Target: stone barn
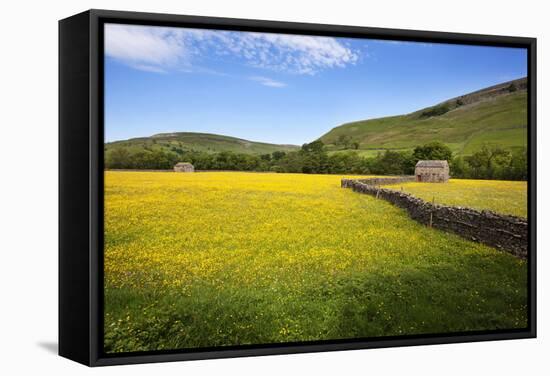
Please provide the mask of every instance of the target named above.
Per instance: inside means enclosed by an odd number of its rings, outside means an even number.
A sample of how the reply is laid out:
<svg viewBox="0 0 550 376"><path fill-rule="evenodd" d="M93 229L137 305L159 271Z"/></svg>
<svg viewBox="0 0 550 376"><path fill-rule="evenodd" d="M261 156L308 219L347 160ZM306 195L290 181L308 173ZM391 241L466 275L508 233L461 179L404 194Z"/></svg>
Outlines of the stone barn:
<svg viewBox="0 0 550 376"><path fill-rule="evenodd" d="M449 166L447 160L421 160L416 163L415 169L415 176L417 182L431 182L435 183L442 182L447 182L449 179Z"/></svg>
<svg viewBox="0 0 550 376"><path fill-rule="evenodd" d="M191 163L183 162L178 162L174 167L174 171L177 172L194 172L194 167Z"/></svg>

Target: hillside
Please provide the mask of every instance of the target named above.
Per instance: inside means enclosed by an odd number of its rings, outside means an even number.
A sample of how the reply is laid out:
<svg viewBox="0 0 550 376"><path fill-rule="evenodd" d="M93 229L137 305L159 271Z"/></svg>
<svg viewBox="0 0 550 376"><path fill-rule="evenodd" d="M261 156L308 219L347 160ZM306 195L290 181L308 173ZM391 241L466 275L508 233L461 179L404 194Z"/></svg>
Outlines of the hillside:
<svg viewBox="0 0 550 376"><path fill-rule="evenodd" d="M296 150L300 147L292 145L282 145L257 142L227 136L203 133L183 132L167 133L157 134L149 137L135 138L127 140L108 143L104 144L106 153L119 148L124 148L131 152L136 152L144 150L159 150L178 153L185 151L200 151L210 153L229 151L237 153L256 154L264 154L271 153L275 151L289 151Z"/></svg>
<svg viewBox="0 0 550 376"><path fill-rule="evenodd" d="M384 149L401 150L409 150L420 144L436 140L446 143L456 154L465 155L474 153L485 143L495 144L508 149L525 147L527 143L527 83L526 78L507 82L454 98L428 108L404 115L365 120L344 124L333 129L320 138L332 152L358 148L360 155L373 155Z"/></svg>

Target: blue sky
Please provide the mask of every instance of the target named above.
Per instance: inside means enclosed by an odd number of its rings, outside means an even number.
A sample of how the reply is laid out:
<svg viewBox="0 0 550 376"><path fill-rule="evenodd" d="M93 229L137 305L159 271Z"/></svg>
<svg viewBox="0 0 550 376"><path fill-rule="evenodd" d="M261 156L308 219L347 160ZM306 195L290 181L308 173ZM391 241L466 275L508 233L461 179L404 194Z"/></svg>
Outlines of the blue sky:
<svg viewBox="0 0 550 376"><path fill-rule="evenodd" d="M105 32L105 138L107 142L168 132L202 132L228 135L255 141L301 145L314 140L334 127L347 122L378 117L408 113L481 88L527 75L527 54L525 49L382 41L363 39L321 37L107 24Z"/></svg>

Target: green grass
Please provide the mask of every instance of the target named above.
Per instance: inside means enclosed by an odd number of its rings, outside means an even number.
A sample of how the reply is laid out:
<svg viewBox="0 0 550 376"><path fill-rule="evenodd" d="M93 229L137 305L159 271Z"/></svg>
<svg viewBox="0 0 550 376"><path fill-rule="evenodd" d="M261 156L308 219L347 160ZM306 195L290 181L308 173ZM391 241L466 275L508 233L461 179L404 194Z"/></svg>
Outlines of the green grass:
<svg viewBox="0 0 550 376"><path fill-rule="evenodd" d="M526 130L527 124L527 95L525 91L518 91L456 108L442 115L426 118L420 115L422 110L411 114L360 121L342 125L333 129L319 138L332 150L337 150L341 147L336 145L341 135L349 136L360 144L359 148L363 150L382 149L391 149L412 150L415 146L436 140L441 141L449 145L456 154L464 155L471 154L480 149L483 143L490 143L511 149L527 146Z"/></svg>
<svg viewBox="0 0 550 376"><path fill-rule="evenodd" d="M527 271L525 262L500 251L419 224L408 217L405 212L382 200L340 188L340 176L255 173L200 173L190 174L139 172L106 172L105 184L105 350L110 353L130 351L171 349L251 344L517 328L525 328L527 324Z"/></svg>
<svg viewBox="0 0 550 376"><path fill-rule="evenodd" d="M433 200L437 203L454 206L470 207L480 210L491 210L495 212L523 217L527 217L527 183L523 181L474 180L462 179L452 179L445 183L419 183L415 182L392 185L387 185L386 187L406 192L430 202Z"/></svg>
<svg viewBox="0 0 550 376"><path fill-rule="evenodd" d="M517 128L501 129L493 131L489 130L473 137L469 142L465 144L463 151L464 154L472 154L480 149L485 144L494 144L506 149L511 150L527 146L527 127L517 127Z"/></svg>
<svg viewBox="0 0 550 376"><path fill-rule="evenodd" d="M232 137L212 134L188 132L179 132L173 133L161 134L149 137L137 138L109 143L105 145L106 152L123 147L132 152L136 152L141 151L146 148L152 150L161 150L167 152L173 151L173 148L179 148L187 151L191 150L212 153L225 151L229 151L237 153L256 154L270 154L275 151L289 151L296 150L300 147L293 145L281 145L250 141Z"/></svg>
<svg viewBox="0 0 550 376"><path fill-rule="evenodd" d="M328 151L329 156L330 155L342 153L349 153L351 152L356 154L362 157L369 158L375 157L379 154L384 153L386 149L372 149L364 150L358 149L360 150L332 150ZM402 152L403 151L409 151L413 149L409 149L405 148L406 149L391 149L389 150Z"/></svg>

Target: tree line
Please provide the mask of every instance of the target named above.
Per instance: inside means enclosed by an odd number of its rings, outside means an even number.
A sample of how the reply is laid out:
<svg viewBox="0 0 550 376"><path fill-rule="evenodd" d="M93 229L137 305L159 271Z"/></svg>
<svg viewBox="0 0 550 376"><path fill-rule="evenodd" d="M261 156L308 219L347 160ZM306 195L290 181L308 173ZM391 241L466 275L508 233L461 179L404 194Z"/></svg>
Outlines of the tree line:
<svg viewBox="0 0 550 376"><path fill-rule="evenodd" d="M415 147L413 151L398 151L386 150L373 157L363 157L353 150L329 154L321 140L303 145L298 151L287 152L277 151L269 154L253 155L228 151L211 153L173 148L169 151L157 150L146 150L131 152L126 148L119 148L106 152L105 167L109 169L172 169L177 162L191 162L197 170L266 171L292 173L341 174L413 175L416 163L420 160L447 160L450 164L451 176L457 178L518 180L527 180L527 153L525 148L510 151L494 145L485 145L476 153L466 156L454 156L450 148L441 142L433 142Z"/></svg>

